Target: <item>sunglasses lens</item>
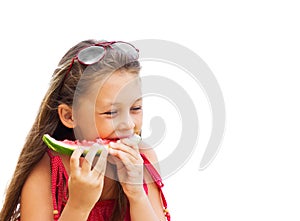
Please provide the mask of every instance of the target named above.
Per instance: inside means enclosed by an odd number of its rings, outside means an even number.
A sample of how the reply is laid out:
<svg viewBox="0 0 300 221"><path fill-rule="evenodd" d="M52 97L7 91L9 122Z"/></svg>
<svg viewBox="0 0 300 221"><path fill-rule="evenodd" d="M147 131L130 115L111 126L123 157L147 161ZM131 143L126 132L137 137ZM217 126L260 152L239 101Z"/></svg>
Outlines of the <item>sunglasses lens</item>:
<svg viewBox="0 0 300 221"><path fill-rule="evenodd" d="M128 55L133 59L138 59L139 53L138 55L138 50L133 46L130 44L121 42L117 42L117 43L111 45L112 48L115 49L119 50L120 51L128 56Z"/></svg>
<svg viewBox="0 0 300 221"><path fill-rule="evenodd" d="M86 65L90 65L95 63L101 60L105 53L105 49L103 47L95 46L91 46L89 47L84 49L80 51L80 52L78 55L78 60L82 63Z"/></svg>

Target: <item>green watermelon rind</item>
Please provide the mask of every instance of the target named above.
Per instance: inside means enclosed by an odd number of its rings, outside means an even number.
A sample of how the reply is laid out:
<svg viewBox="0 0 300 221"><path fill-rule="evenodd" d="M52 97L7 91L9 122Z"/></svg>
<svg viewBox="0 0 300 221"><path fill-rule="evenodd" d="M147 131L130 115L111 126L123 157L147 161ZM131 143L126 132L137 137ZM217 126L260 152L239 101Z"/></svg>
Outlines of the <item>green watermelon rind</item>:
<svg viewBox="0 0 300 221"><path fill-rule="evenodd" d="M71 156L75 149L76 149L80 147L84 149L83 155L85 156L89 150L87 149L91 147L86 147L79 145L72 145L65 143L61 142L63 141L58 141L51 137L50 135L46 134L44 134L42 139L49 149L61 154L67 155ZM96 155L98 155L98 157L101 153L103 148L102 148L100 149L99 149ZM105 146L99 144L99 146ZM95 144L97 144L96 142Z"/></svg>

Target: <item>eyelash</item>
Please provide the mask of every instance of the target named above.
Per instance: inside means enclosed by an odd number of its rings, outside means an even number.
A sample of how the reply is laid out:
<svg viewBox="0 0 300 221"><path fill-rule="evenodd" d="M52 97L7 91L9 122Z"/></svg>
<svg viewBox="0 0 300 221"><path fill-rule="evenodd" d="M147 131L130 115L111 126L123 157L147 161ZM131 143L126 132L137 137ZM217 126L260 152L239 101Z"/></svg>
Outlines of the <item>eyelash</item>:
<svg viewBox="0 0 300 221"><path fill-rule="evenodd" d="M114 115L118 113L118 111L110 111L106 112L102 113L102 114L110 116ZM136 106L138 107L134 107L129 110L136 112L137 112L141 110L142 110L142 106Z"/></svg>
<svg viewBox="0 0 300 221"><path fill-rule="evenodd" d="M137 111L142 110L142 106L139 106L131 108L131 111Z"/></svg>
<svg viewBox="0 0 300 221"><path fill-rule="evenodd" d="M117 113L117 111L110 111L106 112L102 113L102 114L107 115L112 115Z"/></svg>

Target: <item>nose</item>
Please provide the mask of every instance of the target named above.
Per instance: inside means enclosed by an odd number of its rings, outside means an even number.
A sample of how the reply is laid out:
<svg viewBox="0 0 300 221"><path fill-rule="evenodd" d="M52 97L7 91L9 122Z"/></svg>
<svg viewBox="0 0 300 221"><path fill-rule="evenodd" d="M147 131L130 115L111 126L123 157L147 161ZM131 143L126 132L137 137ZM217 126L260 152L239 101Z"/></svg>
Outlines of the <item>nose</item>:
<svg viewBox="0 0 300 221"><path fill-rule="evenodd" d="M119 121L117 125L117 129L120 130L124 131L125 130L133 130L135 128L135 124L134 120L130 114L128 113L129 114L125 114L121 116L120 117Z"/></svg>

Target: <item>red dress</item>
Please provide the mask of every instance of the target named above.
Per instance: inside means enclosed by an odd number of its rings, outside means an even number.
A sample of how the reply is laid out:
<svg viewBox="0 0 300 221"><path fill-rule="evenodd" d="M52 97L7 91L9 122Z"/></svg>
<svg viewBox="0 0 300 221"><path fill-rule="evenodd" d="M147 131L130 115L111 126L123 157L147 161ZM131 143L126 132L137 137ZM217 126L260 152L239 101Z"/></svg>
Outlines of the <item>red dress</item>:
<svg viewBox="0 0 300 221"><path fill-rule="evenodd" d="M54 221L58 220L60 216L67 201L67 191L68 175L60 157L52 155L50 151L47 152L50 158L51 166L51 189L52 193L53 209ZM87 221L108 221L112 214L115 204L115 200L111 199L113 200L108 200L98 201L90 213ZM163 186L162 179L157 171L143 153L141 155L144 161L144 165L148 171L155 182L159 190L160 191L166 217L168 221L170 221L170 215L167 209L167 203L161 189ZM130 221L130 215L128 210L125 217L124 221ZM147 194L148 192L147 183L144 183L144 189Z"/></svg>

